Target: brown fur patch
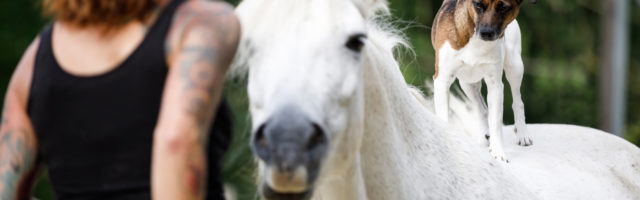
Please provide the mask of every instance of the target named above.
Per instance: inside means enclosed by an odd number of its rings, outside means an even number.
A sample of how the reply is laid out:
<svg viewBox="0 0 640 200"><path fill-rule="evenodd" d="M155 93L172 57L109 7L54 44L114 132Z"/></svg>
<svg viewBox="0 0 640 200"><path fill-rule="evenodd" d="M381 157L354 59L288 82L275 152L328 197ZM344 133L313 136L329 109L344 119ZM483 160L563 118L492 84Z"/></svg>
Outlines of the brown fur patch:
<svg viewBox="0 0 640 200"><path fill-rule="evenodd" d="M432 44L436 52L435 74L433 79L437 79L439 67L438 51L447 40L452 47L457 50L465 46L474 33L474 27L475 27L473 18L465 7L471 6L471 0L446 0L438 12L434 20L431 36Z"/></svg>
<svg viewBox="0 0 640 200"><path fill-rule="evenodd" d="M448 0L443 3L435 19L431 37L434 47L438 50L443 45L445 41L449 41L454 49L458 50L466 45L473 34L475 26L473 16L464 8L467 6L471 6L470 0Z"/></svg>

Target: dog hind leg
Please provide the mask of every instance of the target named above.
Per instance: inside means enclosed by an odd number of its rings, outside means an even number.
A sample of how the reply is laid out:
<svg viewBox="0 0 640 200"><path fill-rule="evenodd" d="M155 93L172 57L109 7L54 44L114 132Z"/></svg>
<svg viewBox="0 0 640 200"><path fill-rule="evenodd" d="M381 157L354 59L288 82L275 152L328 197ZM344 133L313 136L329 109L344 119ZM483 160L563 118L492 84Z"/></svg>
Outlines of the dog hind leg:
<svg viewBox="0 0 640 200"><path fill-rule="evenodd" d="M482 132L484 135L488 146L488 141L490 137L488 128L487 113L487 106L481 91L482 85L482 80L475 83L465 83L460 80L460 85L465 94L470 101L476 106L477 110L474 110L473 113L474 117L479 121L482 128Z"/></svg>

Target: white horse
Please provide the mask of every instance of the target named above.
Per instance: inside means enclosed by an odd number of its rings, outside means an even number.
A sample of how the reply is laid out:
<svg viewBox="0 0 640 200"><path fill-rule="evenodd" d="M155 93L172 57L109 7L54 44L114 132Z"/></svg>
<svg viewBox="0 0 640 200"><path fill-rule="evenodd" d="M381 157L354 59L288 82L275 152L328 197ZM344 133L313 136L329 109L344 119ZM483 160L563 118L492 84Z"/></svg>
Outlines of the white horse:
<svg viewBox="0 0 640 200"><path fill-rule="evenodd" d="M430 101L406 84L393 54L394 47L404 42L384 20L389 10L384 0L245 0L236 8L243 28L242 44L234 66L235 73L248 73L248 90L253 127L251 146L260 163L259 182L262 195L267 199L307 199L348 200L371 199L397 200L446 199L640 199L640 149L624 140L595 129L568 125L527 125L536 140L536 146L524 148L511 143L505 143L505 152L512 156L509 164L503 164L492 159L482 141L469 138L482 138L476 130L480 127L460 122L458 126L449 126L434 115L428 107ZM464 100L452 98L452 124L469 119L469 109L476 109ZM513 127L504 127L504 133L512 133ZM508 138L515 134L503 134Z"/></svg>

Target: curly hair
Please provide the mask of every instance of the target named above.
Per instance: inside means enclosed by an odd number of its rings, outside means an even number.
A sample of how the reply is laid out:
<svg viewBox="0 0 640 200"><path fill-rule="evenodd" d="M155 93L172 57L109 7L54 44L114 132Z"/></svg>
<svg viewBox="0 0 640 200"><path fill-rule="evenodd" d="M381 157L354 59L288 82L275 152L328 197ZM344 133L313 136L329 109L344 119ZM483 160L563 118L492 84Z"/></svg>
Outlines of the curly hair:
<svg viewBox="0 0 640 200"><path fill-rule="evenodd" d="M145 21L151 16L152 12L158 5L160 0L43 0L43 6L44 14L55 17L55 19L77 27L102 26L113 28L118 27L134 20Z"/></svg>

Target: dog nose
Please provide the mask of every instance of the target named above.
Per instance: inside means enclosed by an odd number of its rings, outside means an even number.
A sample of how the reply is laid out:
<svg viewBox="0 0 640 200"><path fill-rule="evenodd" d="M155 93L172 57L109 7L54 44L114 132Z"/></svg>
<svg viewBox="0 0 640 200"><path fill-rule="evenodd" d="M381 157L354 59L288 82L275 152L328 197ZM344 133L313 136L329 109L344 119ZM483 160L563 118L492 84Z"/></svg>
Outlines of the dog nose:
<svg viewBox="0 0 640 200"><path fill-rule="evenodd" d="M494 40L495 38L496 33L495 32L492 28L487 27L483 27L479 30L481 38L484 40Z"/></svg>
<svg viewBox="0 0 640 200"><path fill-rule="evenodd" d="M263 124L254 132L251 144L252 149L256 155L271 167L277 168L281 172L292 172L298 167L308 167L317 168L321 159L322 159L328 148L328 138L324 130L318 124L313 122L304 114L299 109L291 108L281 109L275 113Z"/></svg>

